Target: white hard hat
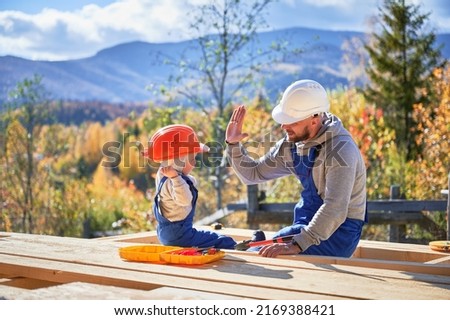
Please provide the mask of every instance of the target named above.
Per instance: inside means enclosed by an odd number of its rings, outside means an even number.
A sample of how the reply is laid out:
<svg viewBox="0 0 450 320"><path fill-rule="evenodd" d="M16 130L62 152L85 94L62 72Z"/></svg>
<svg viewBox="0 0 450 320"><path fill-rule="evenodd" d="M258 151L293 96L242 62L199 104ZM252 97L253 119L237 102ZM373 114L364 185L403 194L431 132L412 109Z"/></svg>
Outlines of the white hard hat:
<svg viewBox="0 0 450 320"><path fill-rule="evenodd" d="M318 82L311 80L300 80L291 84L284 92L280 103L273 109L272 114L273 119L280 124L290 124L305 119L310 116L316 114L329 111L329 102L326 91Z"/></svg>

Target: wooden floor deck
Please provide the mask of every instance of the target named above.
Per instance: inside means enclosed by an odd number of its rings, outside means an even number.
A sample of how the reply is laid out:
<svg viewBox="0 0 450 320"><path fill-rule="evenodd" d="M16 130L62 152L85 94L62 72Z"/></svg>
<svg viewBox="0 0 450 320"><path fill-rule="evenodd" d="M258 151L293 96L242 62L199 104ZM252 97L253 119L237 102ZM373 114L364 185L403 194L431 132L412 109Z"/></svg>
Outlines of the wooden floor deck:
<svg viewBox="0 0 450 320"><path fill-rule="evenodd" d="M433 251L427 246L381 242L361 241L353 257L349 259L342 258L311 256L283 256L275 259L261 257L254 253L228 250L222 260L199 266L187 266L123 261L117 252L120 247L158 242L155 232L128 235L96 239L81 239L11 233L0 233L0 299L161 299L165 300L178 299L261 299L296 300L363 299L448 300L450 296L450 254ZM219 232L231 235L238 241L250 238L251 230L225 229Z"/></svg>

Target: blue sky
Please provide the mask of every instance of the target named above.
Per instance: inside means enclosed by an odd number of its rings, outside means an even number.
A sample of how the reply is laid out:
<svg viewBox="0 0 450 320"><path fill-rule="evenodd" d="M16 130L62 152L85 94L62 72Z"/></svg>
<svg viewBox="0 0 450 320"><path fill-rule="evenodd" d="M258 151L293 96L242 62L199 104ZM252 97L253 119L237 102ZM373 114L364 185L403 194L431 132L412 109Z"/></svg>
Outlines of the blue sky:
<svg viewBox="0 0 450 320"><path fill-rule="evenodd" d="M37 60L61 60L81 58L93 55L100 50L121 43L139 40L151 42L168 42L188 39L190 35L187 31L189 20L188 13L207 0L0 0L0 56L11 55ZM378 12L377 7L382 4L382 0L280 0L269 7L266 19L271 29L280 29L297 26L335 30L370 31L368 21ZM440 33L450 33L450 7L449 0L406 0L410 3L421 4L422 12L431 14L430 25Z"/></svg>

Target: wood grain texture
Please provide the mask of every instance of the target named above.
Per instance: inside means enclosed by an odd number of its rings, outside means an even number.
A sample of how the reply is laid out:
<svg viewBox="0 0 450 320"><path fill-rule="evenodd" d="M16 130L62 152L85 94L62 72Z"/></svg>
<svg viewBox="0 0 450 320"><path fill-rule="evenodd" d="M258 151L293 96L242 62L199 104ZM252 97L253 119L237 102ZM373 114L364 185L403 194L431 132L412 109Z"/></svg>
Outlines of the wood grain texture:
<svg viewBox="0 0 450 320"><path fill-rule="evenodd" d="M209 293L202 292L191 290L163 287L147 291L142 290L80 282L74 282L65 284L32 290L19 289L15 288L9 288L0 285L0 290L2 298L6 299L23 300L92 300L96 299L105 300L198 300L226 300L241 299L233 296Z"/></svg>
<svg viewBox="0 0 450 320"><path fill-rule="evenodd" d="M190 292L194 299L218 295L233 298L300 300L299 299L418 299L447 299L450 295L450 265L446 263L425 263L421 260L434 261L447 257L448 255L432 252L425 246L386 245L382 243L362 242L357 251L358 257L348 259L342 258L298 255L294 256L281 256L275 259L261 257L255 253L226 250L225 258L210 264L198 266L188 266L131 262L122 260L118 253L118 248L131 245L134 240L152 237L150 233L107 238L100 240L94 240L22 234L9 234L0 238L0 273L7 277L11 275L53 283L66 284L74 282L127 289L158 292L165 288L168 296L177 292ZM64 288L53 287L37 288L49 296ZM84 290L71 289L76 297L82 299ZM251 235L251 231L228 230L244 236ZM83 289L83 284L74 287ZM4 287L0 285L0 296ZM142 292L134 292L138 297ZM104 288L99 289L99 296ZM18 292L16 297L22 296ZM129 292L131 300L133 295Z"/></svg>

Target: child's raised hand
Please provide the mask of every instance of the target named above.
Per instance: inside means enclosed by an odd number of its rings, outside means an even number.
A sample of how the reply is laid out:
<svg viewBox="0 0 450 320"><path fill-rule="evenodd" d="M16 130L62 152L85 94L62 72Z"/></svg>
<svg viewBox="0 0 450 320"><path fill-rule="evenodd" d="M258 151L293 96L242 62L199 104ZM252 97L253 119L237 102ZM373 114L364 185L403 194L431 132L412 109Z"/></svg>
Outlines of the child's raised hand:
<svg viewBox="0 0 450 320"><path fill-rule="evenodd" d="M165 176L169 178L174 178L180 174L171 166L169 166L161 168L161 173Z"/></svg>

